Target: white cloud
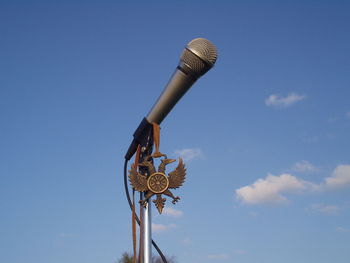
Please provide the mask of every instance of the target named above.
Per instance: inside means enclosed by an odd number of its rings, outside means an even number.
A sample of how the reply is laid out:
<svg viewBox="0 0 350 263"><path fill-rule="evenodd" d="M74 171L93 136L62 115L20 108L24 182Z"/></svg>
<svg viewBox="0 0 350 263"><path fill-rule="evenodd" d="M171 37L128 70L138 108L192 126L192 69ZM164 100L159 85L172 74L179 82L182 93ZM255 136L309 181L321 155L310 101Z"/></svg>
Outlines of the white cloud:
<svg viewBox="0 0 350 263"><path fill-rule="evenodd" d="M60 233L59 236L61 238L71 238L77 236L75 234L69 233Z"/></svg>
<svg viewBox="0 0 350 263"><path fill-rule="evenodd" d="M175 154L183 158L185 162L186 161L189 161L196 158L203 157L203 153L202 153L201 149L197 148L186 148L188 149L177 150L176 149Z"/></svg>
<svg viewBox="0 0 350 263"><path fill-rule="evenodd" d="M331 117L329 118L328 118L327 122L332 123L339 121L341 118L339 117Z"/></svg>
<svg viewBox="0 0 350 263"><path fill-rule="evenodd" d="M335 189L333 188L338 188L350 185L350 165L338 165L330 177L325 178L324 183L326 188Z"/></svg>
<svg viewBox="0 0 350 263"><path fill-rule="evenodd" d="M247 251L238 249L233 251L235 252L234 253L238 255L248 254L247 253Z"/></svg>
<svg viewBox="0 0 350 263"><path fill-rule="evenodd" d="M163 224L158 224L152 223L152 232L157 233L162 233L167 231L176 227L176 225L174 224L165 225Z"/></svg>
<svg viewBox="0 0 350 263"><path fill-rule="evenodd" d="M266 100L265 98L265 104L268 106L278 107L283 108L288 107L296 103L297 102L302 100L306 98L306 95L300 95L296 93L290 93L285 97L275 94L270 95Z"/></svg>
<svg viewBox="0 0 350 263"><path fill-rule="evenodd" d="M230 255L226 254L222 253L224 254L216 254L208 255L209 260L210 259L214 259L218 260L227 259L230 257L228 256Z"/></svg>
<svg viewBox="0 0 350 263"><path fill-rule="evenodd" d="M275 176L270 174L264 179L259 179L251 185L242 187L236 190L236 194L238 199L244 203L251 204L274 203L283 203L287 201L287 198L281 194L290 192L294 192L298 191L303 190L309 186L309 183L289 174L283 174L279 176Z"/></svg>
<svg viewBox="0 0 350 263"><path fill-rule="evenodd" d="M335 205L316 204L315 204L312 204L310 207L311 210L317 212L327 215L334 215L338 214L339 210L339 207Z"/></svg>
<svg viewBox="0 0 350 263"><path fill-rule="evenodd" d="M350 231L349 229L339 226L336 228L337 232L340 232L345 233Z"/></svg>
<svg viewBox="0 0 350 263"><path fill-rule="evenodd" d="M181 241L184 245L188 246L192 244L192 240L188 237L186 238Z"/></svg>
<svg viewBox="0 0 350 263"><path fill-rule="evenodd" d="M314 183L300 179L290 174L283 174L276 176L270 174L264 179L259 179L251 185L245 186L235 190L236 196L242 203L251 204L280 203L284 203L289 200L285 197L285 193L308 192L316 191L321 192L327 190L335 190L342 187L350 186L350 165L338 165L334 170L330 176L325 178L322 183ZM318 210L321 212L335 212L338 208L331 206L319 206L313 208Z"/></svg>
<svg viewBox="0 0 350 263"><path fill-rule="evenodd" d="M291 170L293 170L297 172L305 173L314 172L318 171L318 168L316 167L308 161L304 160L301 161L296 163L295 163Z"/></svg>
<svg viewBox="0 0 350 263"><path fill-rule="evenodd" d="M252 217L256 217L260 214L259 213L255 211L251 211L247 214L250 214L248 215Z"/></svg>
<svg viewBox="0 0 350 263"><path fill-rule="evenodd" d="M312 135L314 136L306 136L303 138L302 139L304 142L309 143L316 143L321 140L320 136L316 135Z"/></svg>
<svg viewBox="0 0 350 263"><path fill-rule="evenodd" d="M166 216L177 217L181 217L183 215L183 211L179 210L169 207L165 207L163 210L162 214Z"/></svg>

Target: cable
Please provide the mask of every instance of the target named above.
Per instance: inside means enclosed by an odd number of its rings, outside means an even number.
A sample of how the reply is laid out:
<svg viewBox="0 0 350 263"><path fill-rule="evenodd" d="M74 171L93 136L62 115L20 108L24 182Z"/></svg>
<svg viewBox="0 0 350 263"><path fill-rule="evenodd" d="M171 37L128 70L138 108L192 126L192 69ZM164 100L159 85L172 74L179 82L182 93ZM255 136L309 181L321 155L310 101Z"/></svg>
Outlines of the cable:
<svg viewBox="0 0 350 263"><path fill-rule="evenodd" d="M131 210L132 208L132 204L128 187L127 178L127 167L128 161L129 160L125 159L124 166L124 184L126 196L130 207ZM168 263L167 262L166 258L158 246L152 238L152 244L154 248L155 248L162 259L164 263ZM138 225L140 225L140 221L137 215L135 213L136 222L137 220Z"/></svg>

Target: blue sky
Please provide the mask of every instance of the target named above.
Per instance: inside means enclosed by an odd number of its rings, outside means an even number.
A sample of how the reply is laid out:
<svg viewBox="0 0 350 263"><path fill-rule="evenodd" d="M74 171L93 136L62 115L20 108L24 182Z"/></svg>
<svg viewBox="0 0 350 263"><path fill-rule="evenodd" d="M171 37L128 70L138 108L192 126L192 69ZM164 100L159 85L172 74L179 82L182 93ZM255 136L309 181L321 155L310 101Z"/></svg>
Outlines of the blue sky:
<svg viewBox="0 0 350 263"><path fill-rule="evenodd" d="M149 110L172 74L185 44L197 37L206 37L218 47L219 55L216 66L198 81L162 123L161 151L172 157L183 155L186 161L188 177L183 187L173 192L182 198L174 207L171 202L160 217L153 208L154 238L167 255L176 257L179 262L267 262L271 263L348 262L350 238L350 73L350 4L346 1L175 1L122 2L113 1L0 1L0 219L0 261L10 263L115 262L124 251L132 251L130 214L123 190L122 175L123 157L136 127Z"/></svg>

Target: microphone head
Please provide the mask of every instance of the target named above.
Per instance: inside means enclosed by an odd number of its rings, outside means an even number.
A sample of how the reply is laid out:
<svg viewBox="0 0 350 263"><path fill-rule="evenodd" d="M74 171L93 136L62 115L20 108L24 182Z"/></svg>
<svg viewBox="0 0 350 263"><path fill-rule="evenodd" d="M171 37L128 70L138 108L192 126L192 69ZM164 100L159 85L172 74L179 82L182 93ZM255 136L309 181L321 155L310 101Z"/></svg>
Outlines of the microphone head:
<svg viewBox="0 0 350 263"><path fill-rule="evenodd" d="M214 44L212 44L209 40L202 38L196 38L189 42L183 52L180 59L180 68L193 75L198 78L206 73L209 69L213 67L217 59L217 50Z"/></svg>

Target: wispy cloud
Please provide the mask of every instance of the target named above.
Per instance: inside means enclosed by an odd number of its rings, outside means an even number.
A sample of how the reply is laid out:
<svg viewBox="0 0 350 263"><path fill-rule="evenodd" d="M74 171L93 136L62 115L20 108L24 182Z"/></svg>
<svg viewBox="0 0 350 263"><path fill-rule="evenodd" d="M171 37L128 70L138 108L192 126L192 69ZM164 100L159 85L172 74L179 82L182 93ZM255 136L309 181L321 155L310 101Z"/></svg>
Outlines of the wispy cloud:
<svg viewBox="0 0 350 263"><path fill-rule="evenodd" d="M162 233L167 231L176 227L176 225L174 224L167 224L169 225L162 224L158 224L152 223L152 232L157 233Z"/></svg>
<svg viewBox="0 0 350 263"><path fill-rule="evenodd" d="M257 180L257 181L250 185L242 187L236 190L235 191L237 199L246 204L257 204L276 203L274 204L286 203L288 200L285 195L293 193L301 193L305 192L333 190L344 187L350 186L350 165L338 165L334 170L329 177L327 177L320 183L315 183L298 178L290 174L282 174L277 176L269 174L266 178ZM319 206L313 208L330 212L336 210L336 207Z"/></svg>
<svg viewBox="0 0 350 263"><path fill-rule="evenodd" d="M335 205L317 204L312 204L309 208L311 211L321 213L325 215L335 215L339 213L339 207Z"/></svg>
<svg viewBox="0 0 350 263"><path fill-rule="evenodd" d="M331 117L327 119L327 122L330 123L334 123L342 119L339 117Z"/></svg>
<svg viewBox="0 0 350 263"><path fill-rule="evenodd" d="M265 100L265 105L280 108L285 108L290 106L301 100L306 99L306 95L300 95L296 93L291 93L284 97L277 94L273 94L271 95L266 99Z"/></svg>
<svg viewBox="0 0 350 263"><path fill-rule="evenodd" d="M71 238L77 236L75 234L69 233L60 233L59 236L61 238Z"/></svg>
<svg viewBox="0 0 350 263"><path fill-rule="evenodd" d="M239 249L235 250L234 249L234 253L238 255L248 254L247 253L247 251Z"/></svg>
<svg viewBox="0 0 350 263"><path fill-rule="evenodd" d="M259 213L255 211L251 211L247 214L252 217L256 217L260 214Z"/></svg>
<svg viewBox="0 0 350 263"><path fill-rule="evenodd" d="M321 140L321 136L317 135L312 135L308 136L304 136L302 139L304 142L309 143L316 143L320 141Z"/></svg>
<svg viewBox="0 0 350 263"><path fill-rule="evenodd" d="M345 119L350 119L350 111L346 111L348 112L345 112L345 114L343 114L340 116L334 116L327 119L327 122L330 123L334 123L339 121L343 121L344 119L347 120Z"/></svg>
<svg viewBox="0 0 350 263"><path fill-rule="evenodd" d="M251 204L276 203L284 203L288 201L286 197L282 194L300 191L306 189L309 185L309 183L289 174L284 174L277 176L270 174L264 179L259 179L251 185L242 187L236 190L236 197L244 203Z"/></svg>
<svg viewBox="0 0 350 263"><path fill-rule="evenodd" d="M171 207L165 207L163 210L162 214L166 216L175 217L181 217L183 215L183 211L175 209Z"/></svg>
<svg viewBox="0 0 350 263"><path fill-rule="evenodd" d="M202 157L204 156L202 150L198 148L185 148L187 149L176 150L175 153L178 156L182 157L185 160L183 161L188 161L192 160L196 158Z"/></svg>
<svg viewBox="0 0 350 263"><path fill-rule="evenodd" d="M345 233L350 232L350 230L349 229L344 227L338 226L336 229L337 232Z"/></svg>
<svg viewBox="0 0 350 263"><path fill-rule="evenodd" d="M182 240L181 239L181 243L185 245L186 246L188 246L192 244L192 240L188 237L186 238Z"/></svg>
<svg viewBox="0 0 350 263"><path fill-rule="evenodd" d="M304 173L309 173L318 171L318 168L308 161L304 160L298 162L293 165L292 170L297 172Z"/></svg>
<svg viewBox="0 0 350 263"><path fill-rule="evenodd" d="M325 178L324 182L324 186L328 189L328 188L331 189L339 188L347 186L350 186L350 165L339 165L333 172L330 177Z"/></svg>
<svg viewBox="0 0 350 263"><path fill-rule="evenodd" d="M221 260L228 259L229 257L229 255L224 253L222 254L214 254L208 255L209 260L210 259Z"/></svg>

